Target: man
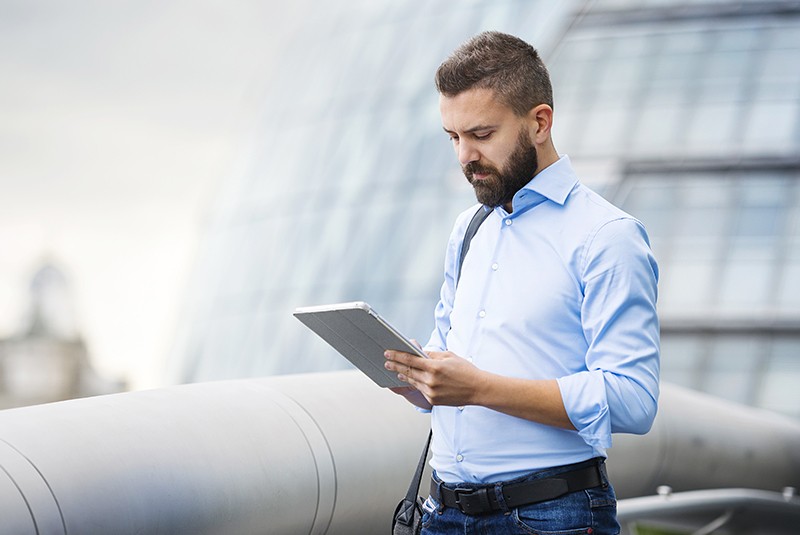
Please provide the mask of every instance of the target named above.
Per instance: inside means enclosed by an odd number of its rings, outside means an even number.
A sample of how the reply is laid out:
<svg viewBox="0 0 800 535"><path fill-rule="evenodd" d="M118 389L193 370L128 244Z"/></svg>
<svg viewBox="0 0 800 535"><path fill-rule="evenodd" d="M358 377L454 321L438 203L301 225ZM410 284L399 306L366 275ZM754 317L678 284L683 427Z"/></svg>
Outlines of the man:
<svg viewBox="0 0 800 535"><path fill-rule="evenodd" d="M643 225L579 183L567 156L559 156L552 141L553 105L549 76L535 49L518 38L497 32L485 32L464 43L437 69L436 78L443 126L480 204L459 215L447 247L444 283L435 313L435 328L425 349L428 359L388 350L386 366L410 386L395 390L423 410L432 410L432 464L434 476L424 508L423 533L618 533L615 497L603 465L612 432L647 433L658 408L659 328L656 313L657 269ZM477 209L491 211L476 233L459 272L459 255L466 228Z"/></svg>

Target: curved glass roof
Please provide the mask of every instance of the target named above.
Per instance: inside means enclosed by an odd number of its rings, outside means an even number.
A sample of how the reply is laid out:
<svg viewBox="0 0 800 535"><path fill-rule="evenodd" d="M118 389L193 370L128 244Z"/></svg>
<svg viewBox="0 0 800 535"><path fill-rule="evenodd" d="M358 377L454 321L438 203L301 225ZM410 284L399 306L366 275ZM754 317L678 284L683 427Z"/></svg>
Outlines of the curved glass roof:
<svg viewBox="0 0 800 535"><path fill-rule="evenodd" d="M483 29L499 29L537 41L553 42L570 4L516 0L454 3L442 0L415 2L351 2L311 3L294 38L288 41L276 63L267 66L275 79L264 99L262 125L238 175L230 177L214 209L176 343L173 379L187 381L348 367L348 363L291 317L294 307L340 301L365 300L410 337L428 340L440 284L445 246L455 215L476 201L451 152L448 137L442 132L433 75L438 64L461 42Z"/></svg>
<svg viewBox="0 0 800 535"><path fill-rule="evenodd" d="M800 143L800 9L795 2L700 2L643 0L582 2L471 1L456 4L439 0L422 3L387 2L308 3L315 8L300 12L299 31L269 68L275 79L264 99L262 126L239 171L230 177L213 211L177 341L171 372L174 380L187 381L341 368L347 363L290 316L296 306L365 299L407 335L424 340L432 327L432 310L438 296L444 248L455 215L475 201L440 126L432 72L456 45L484 28L517 34L540 48L552 73L555 96L555 141L558 151L571 155L582 180L645 222L661 267L660 301L664 379L733 399L800 416L800 357Z"/></svg>

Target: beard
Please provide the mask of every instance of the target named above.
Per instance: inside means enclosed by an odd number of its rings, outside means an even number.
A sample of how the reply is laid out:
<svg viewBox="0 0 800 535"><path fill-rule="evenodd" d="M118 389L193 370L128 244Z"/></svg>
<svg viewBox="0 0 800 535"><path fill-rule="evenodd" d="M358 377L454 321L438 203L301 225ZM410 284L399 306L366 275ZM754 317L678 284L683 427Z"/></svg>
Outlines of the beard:
<svg viewBox="0 0 800 535"><path fill-rule="evenodd" d="M515 194L531 180L535 174L538 167L538 159L536 150L530 140L528 133L523 128L518 137L517 144L502 170L490 165L484 165L477 162L471 162L461 168L469 183L473 186L478 202L493 208L511 202ZM475 173L488 175L483 179L474 179Z"/></svg>

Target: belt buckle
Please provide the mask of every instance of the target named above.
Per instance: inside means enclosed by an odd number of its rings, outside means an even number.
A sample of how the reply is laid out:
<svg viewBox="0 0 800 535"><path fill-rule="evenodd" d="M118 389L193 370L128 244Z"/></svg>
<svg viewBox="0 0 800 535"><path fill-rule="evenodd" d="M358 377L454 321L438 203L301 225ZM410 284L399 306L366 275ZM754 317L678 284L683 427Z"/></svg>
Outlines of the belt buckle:
<svg viewBox="0 0 800 535"><path fill-rule="evenodd" d="M488 512L492 510L491 504L489 500L487 488L469 489L457 488L453 490L456 504L463 514L474 515Z"/></svg>

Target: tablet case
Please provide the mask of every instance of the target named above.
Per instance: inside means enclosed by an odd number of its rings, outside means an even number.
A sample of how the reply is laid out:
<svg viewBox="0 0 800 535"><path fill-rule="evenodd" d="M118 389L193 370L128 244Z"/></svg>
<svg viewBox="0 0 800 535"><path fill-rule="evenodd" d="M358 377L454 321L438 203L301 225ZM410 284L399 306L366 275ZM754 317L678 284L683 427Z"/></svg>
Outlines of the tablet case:
<svg viewBox="0 0 800 535"><path fill-rule="evenodd" d="M376 383L382 387L405 387L409 385L397 379L396 373L384 369L384 350L398 350L426 357L422 352L380 316L365 301L310 307L297 308L293 315L318 335Z"/></svg>

